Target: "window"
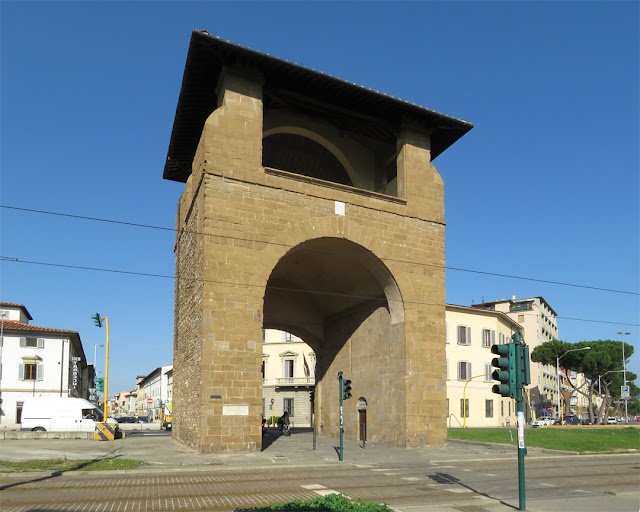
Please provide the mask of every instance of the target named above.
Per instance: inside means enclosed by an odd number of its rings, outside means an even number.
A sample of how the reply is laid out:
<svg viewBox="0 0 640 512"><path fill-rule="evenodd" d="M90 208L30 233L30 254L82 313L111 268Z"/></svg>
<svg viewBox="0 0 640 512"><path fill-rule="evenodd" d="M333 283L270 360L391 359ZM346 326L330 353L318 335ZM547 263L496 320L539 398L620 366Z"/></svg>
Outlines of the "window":
<svg viewBox="0 0 640 512"><path fill-rule="evenodd" d="M285 335L285 341L288 342L292 341L292 337L291 333L286 332Z"/></svg>
<svg viewBox="0 0 640 512"><path fill-rule="evenodd" d="M493 417L493 400L487 399L485 401L485 415L488 419Z"/></svg>
<svg viewBox="0 0 640 512"><path fill-rule="evenodd" d="M23 406L23 402L16 402L16 423L20 424L21 422L21 418Z"/></svg>
<svg viewBox="0 0 640 512"><path fill-rule="evenodd" d="M471 377L471 362L461 361L458 364L458 380L469 380Z"/></svg>
<svg viewBox="0 0 640 512"><path fill-rule="evenodd" d="M466 326L459 325L458 328L458 344L465 345L470 345L471 341L471 334L470 327Z"/></svg>
<svg viewBox="0 0 640 512"><path fill-rule="evenodd" d="M293 378L294 376L294 360L292 359L288 359L284 361L284 377L287 378Z"/></svg>
<svg viewBox="0 0 640 512"><path fill-rule="evenodd" d="M493 366L489 363L490 364L485 364L485 375L484 380L486 381L490 381L494 380L492 378Z"/></svg>
<svg viewBox="0 0 640 512"><path fill-rule="evenodd" d="M518 315L518 323L524 322L524 316L525 315L522 314Z"/></svg>
<svg viewBox="0 0 640 512"><path fill-rule="evenodd" d="M460 416L463 418L468 418L469 416L469 399L460 399Z"/></svg>
<svg viewBox="0 0 640 512"><path fill-rule="evenodd" d="M290 418L294 416L294 399L292 398L285 398L284 401L284 412L288 412Z"/></svg>
<svg viewBox="0 0 640 512"><path fill-rule="evenodd" d="M483 339L482 344L483 347L491 347L489 346L495 345L495 330L483 329L482 331L482 335Z"/></svg>
<svg viewBox="0 0 640 512"><path fill-rule="evenodd" d="M20 337L20 347L35 348L44 348L44 338L26 337Z"/></svg>
<svg viewBox="0 0 640 512"><path fill-rule="evenodd" d="M44 367L36 362L27 362L25 363L21 363L19 367L19 379L24 381L25 380L39 381L43 379L43 371Z"/></svg>
<svg viewBox="0 0 640 512"><path fill-rule="evenodd" d="M501 401L501 416L504 416L504 401Z"/></svg>
<svg viewBox="0 0 640 512"><path fill-rule="evenodd" d="M263 381L265 379L266 369L266 363L264 359L263 359L262 364L262 368L261 369L262 373L262 377Z"/></svg>

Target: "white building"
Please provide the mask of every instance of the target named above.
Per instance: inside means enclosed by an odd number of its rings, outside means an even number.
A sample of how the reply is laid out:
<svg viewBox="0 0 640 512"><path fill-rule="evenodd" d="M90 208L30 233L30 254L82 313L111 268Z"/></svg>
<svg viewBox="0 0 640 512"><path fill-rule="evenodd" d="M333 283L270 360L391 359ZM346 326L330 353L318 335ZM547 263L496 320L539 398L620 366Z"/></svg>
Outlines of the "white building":
<svg viewBox="0 0 640 512"><path fill-rule="evenodd" d="M315 389L315 354L307 344L299 338L283 331L266 329L263 333L263 360L262 364L263 384L263 397L262 404L263 416L268 420L280 417L286 410L289 414L292 426L301 427L307 427L311 426L310 392Z"/></svg>
<svg viewBox="0 0 640 512"><path fill-rule="evenodd" d="M510 343L512 334L516 332L522 332L522 326L501 312L473 308L448 304L446 308L446 323L447 407L448 427L478 427L515 426L516 416L516 404L514 399L504 398L492 392L493 385L497 383L490 377L494 369L491 364L492 359L498 357L490 352L493 345Z"/></svg>
<svg viewBox="0 0 640 512"><path fill-rule="evenodd" d="M151 422L160 422L162 417L162 405L170 398L169 393L169 376L172 382L172 375L173 365L159 366L138 382L136 394L140 394L140 390L143 390L144 401L143 405L144 409L141 415L149 417Z"/></svg>
<svg viewBox="0 0 640 512"><path fill-rule="evenodd" d="M9 429L19 428L23 401L26 397L37 396L68 396L89 398L89 384L93 384L94 368L92 364L87 364L79 334L75 331L37 326L28 323L33 319L23 304L0 302L0 428Z"/></svg>

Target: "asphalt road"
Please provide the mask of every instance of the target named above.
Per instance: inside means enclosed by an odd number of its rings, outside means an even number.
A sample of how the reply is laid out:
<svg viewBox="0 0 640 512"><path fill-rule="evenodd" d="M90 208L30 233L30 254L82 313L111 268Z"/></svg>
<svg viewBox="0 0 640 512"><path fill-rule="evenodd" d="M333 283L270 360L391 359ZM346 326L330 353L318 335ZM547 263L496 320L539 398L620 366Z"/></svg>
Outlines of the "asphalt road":
<svg viewBox="0 0 640 512"><path fill-rule="evenodd" d="M516 450L512 447L451 443L451 447L413 450L367 445L365 450L358 442L345 442L345 462L337 461L335 440L319 437L317 450L311 450L311 436L305 432L285 438L269 432L263 452L251 454L221 455L199 455L165 435L153 437L140 434L110 443L81 440L33 440L0 442L1 457L17 460L63 456L67 458L139 458L148 464L134 471L9 474L0 475L0 502L3 512L47 512L60 511L107 512L191 510L228 511L300 499L304 500L335 492L362 499L388 503L399 512L453 512L512 511L518 509L519 500ZM526 459L526 505L530 512L557 510L631 512L640 510L640 454L581 456L530 449Z"/></svg>
<svg viewBox="0 0 640 512"><path fill-rule="evenodd" d="M496 460L441 462L413 465L385 463L381 464L354 464L311 467L211 468L199 471L187 470L118 473L108 472L40 476L35 474L1 477L0 496L3 512L38 512L69 511L101 512L190 510L195 511L230 511L299 499L305 500L336 492L343 493L352 498L384 502L401 511L451 510L490 511L518 509L517 465L501 458ZM592 505L599 503L596 508L581 507L581 510L637 511L640 506L638 457L633 455L619 456L541 458L526 462L526 497L529 510L552 510L563 504L562 509L572 509L572 500L582 500Z"/></svg>

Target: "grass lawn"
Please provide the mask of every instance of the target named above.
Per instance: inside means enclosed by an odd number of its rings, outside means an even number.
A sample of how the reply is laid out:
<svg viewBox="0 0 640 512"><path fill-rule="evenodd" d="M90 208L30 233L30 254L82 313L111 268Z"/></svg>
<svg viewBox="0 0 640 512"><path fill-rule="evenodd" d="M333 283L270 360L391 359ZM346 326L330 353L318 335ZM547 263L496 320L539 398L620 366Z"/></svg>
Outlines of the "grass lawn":
<svg viewBox="0 0 640 512"><path fill-rule="evenodd" d="M55 471L59 472L80 471L116 470L134 469L145 463L141 461L128 459L79 460L48 459L50 460L43 460L23 461L19 462L0 460L0 472L20 472L43 471Z"/></svg>
<svg viewBox="0 0 640 512"><path fill-rule="evenodd" d="M547 427L534 429L525 428L525 446L578 452L582 454L595 453L612 453L635 452L640 451L640 429L631 427L625 428L564 428ZM449 429L447 438L480 442L501 443L517 446L517 430L513 428L478 428L468 429Z"/></svg>

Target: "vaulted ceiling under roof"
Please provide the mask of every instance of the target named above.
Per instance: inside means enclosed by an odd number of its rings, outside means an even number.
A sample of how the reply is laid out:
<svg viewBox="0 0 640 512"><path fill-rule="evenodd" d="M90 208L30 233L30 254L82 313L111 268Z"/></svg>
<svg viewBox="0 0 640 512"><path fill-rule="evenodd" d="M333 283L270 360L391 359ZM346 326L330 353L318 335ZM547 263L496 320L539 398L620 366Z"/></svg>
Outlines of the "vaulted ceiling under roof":
<svg viewBox="0 0 640 512"><path fill-rule="evenodd" d="M386 138L405 121L420 125L431 132L432 158L435 158L472 128L471 124L333 77L217 38L204 31L193 31L184 72L183 80L163 175L165 179L186 182L191 172L191 166L204 123L217 104L215 88L223 66L251 69L261 72L264 77L264 92L265 102L282 101L303 105L308 110L321 108L335 116L344 116L345 123L348 119L366 121L360 124L368 129L367 137L375 138Z"/></svg>

